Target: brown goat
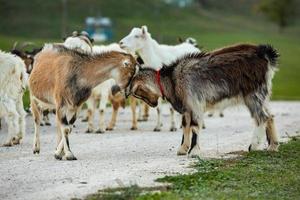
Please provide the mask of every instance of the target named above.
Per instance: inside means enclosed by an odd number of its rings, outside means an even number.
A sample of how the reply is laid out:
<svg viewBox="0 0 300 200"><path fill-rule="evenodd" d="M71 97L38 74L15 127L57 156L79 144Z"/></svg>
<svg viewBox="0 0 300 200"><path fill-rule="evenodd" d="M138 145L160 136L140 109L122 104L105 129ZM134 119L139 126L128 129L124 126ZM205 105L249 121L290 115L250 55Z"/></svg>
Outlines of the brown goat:
<svg viewBox="0 0 300 200"><path fill-rule="evenodd" d="M68 136L71 132L72 126L76 119L77 114L84 101L88 99L92 89L102 82L112 77L120 87L124 88L128 85L136 70L136 61L131 55L113 51L95 55L86 54L73 50L71 50L61 45L46 45L42 51L36 57L32 73L29 80L29 84L31 99L31 105L35 123L35 132L33 150L34 153L39 153L40 149L39 132L39 125L41 118L41 113L44 108L56 109L57 135L57 147L55 153L55 159L62 159L63 154L67 160L75 160L76 158L70 150Z"/></svg>
<svg viewBox="0 0 300 200"><path fill-rule="evenodd" d="M249 150L256 150L260 148L264 134L266 134L269 145L268 150L276 151L279 145L272 116L269 111L268 107L272 84L271 83L277 63L278 55L276 50L269 45L256 45L242 44L224 48L208 53L189 54L179 59L175 62L167 66L164 66L159 72L152 69L141 69L137 75L133 78L128 91L134 96L143 100L151 106L157 106L159 97L167 99L178 112L182 114L183 136L182 143L178 151L178 155L184 155L188 153L192 156L199 155L200 151L199 140L198 133L199 135L203 122L203 118L204 112L221 104L227 106L239 104L243 104L249 109L250 113L256 124L252 141Z"/></svg>

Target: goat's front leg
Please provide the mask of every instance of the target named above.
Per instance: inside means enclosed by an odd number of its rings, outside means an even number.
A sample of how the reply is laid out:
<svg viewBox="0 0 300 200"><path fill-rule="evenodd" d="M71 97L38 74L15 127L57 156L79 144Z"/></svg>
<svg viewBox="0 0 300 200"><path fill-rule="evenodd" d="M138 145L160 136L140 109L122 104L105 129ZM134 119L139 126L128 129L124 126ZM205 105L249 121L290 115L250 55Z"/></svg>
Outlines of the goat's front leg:
<svg viewBox="0 0 300 200"><path fill-rule="evenodd" d="M119 103L112 101L111 100L113 110L111 119L107 128L105 129L110 131L114 129L116 123L117 113L118 115L118 110L120 106Z"/></svg>
<svg viewBox="0 0 300 200"><path fill-rule="evenodd" d="M105 109L107 104L108 96L103 94L101 97L99 105L99 129L95 132L98 133L104 133L105 131L105 114L104 116Z"/></svg>
<svg viewBox="0 0 300 200"><path fill-rule="evenodd" d="M187 112L183 114L182 122L183 130L183 137L181 145L178 151L177 150L177 155L185 155L187 154L189 149L190 149L191 143L191 133L190 135L191 129L190 127L191 123L191 114Z"/></svg>
<svg viewBox="0 0 300 200"><path fill-rule="evenodd" d="M155 129L154 127L154 131L161 131L161 125L162 127L161 119L161 115L162 101L163 100L159 99L157 107L156 106L157 112L157 123Z"/></svg>
<svg viewBox="0 0 300 200"><path fill-rule="evenodd" d="M200 142L199 138L201 131L203 127L203 113L195 114L193 112L193 118L191 123L192 127L191 126L192 136L191 143L191 147L188 153L190 157L196 157L200 155Z"/></svg>
<svg viewBox="0 0 300 200"><path fill-rule="evenodd" d="M137 130L137 120L138 122L136 115L136 108L137 102L138 102L136 98L132 97L131 97L130 101L130 105L132 113L132 125L131 130ZM139 108L139 112L140 114L140 110ZM140 105L139 106L140 108Z"/></svg>
<svg viewBox="0 0 300 200"><path fill-rule="evenodd" d="M177 129L175 119L175 113L174 109L170 106L170 110L171 124L170 131L173 132L177 131Z"/></svg>
<svg viewBox="0 0 300 200"><path fill-rule="evenodd" d="M94 112L96 108L96 101L93 96L89 96L91 97L86 101L87 107L87 115L88 127L86 131L86 133L92 133L94 130L93 119L94 121Z"/></svg>
<svg viewBox="0 0 300 200"><path fill-rule="evenodd" d="M139 100L131 96L130 102L132 105L133 101L138 107L138 116L137 121L144 121L142 114L142 102Z"/></svg>

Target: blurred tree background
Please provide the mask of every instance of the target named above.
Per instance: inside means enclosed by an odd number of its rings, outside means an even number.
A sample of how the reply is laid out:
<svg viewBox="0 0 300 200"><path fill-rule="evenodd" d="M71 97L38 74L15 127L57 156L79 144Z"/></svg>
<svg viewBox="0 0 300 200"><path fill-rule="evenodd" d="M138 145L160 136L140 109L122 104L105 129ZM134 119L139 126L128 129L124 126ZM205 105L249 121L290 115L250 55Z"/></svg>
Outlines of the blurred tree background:
<svg viewBox="0 0 300 200"><path fill-rule="evenodd" d="M194 37L205 50L210 50L238 42L263 43L269 43L278 49L281 54L280 67L280 72L275 76L273 94L274 99L300 99L300 62L299 58L300 52L300 0L294 0L19 0L18 0L0 0L0 49L9 50L15 41L31 41L41 45L46 42L59 42L63 36L70 33L74 30L85 30L85 18L89 16L102 16L109 17L112 21L113 38L110 42L116 42L126 35L135 26L147 25L152 36L161 43L176 44L178 37ZM278 27L284 31L279 31Z"/></svg>

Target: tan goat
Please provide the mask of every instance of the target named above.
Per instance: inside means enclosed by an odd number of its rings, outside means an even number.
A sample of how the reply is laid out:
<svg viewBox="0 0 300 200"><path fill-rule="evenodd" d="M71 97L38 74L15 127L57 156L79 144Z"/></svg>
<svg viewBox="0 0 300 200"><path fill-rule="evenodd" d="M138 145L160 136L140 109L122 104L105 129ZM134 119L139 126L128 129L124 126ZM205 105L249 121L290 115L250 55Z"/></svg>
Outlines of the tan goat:
<svg viewBox="0 0 300 200"><path fill-rule="evenodd" d="M70 150L68 136L71 132L72 125L76 119L77 113L84 101L88 99L92 89L107 79L113 78L120 87L124 88L128 85L136 70L136 61L131 55L113 51L95 55L86 54L71 50L61 45L46 45L42 51L36 57L32 73L29 80L29 85L31 97L31 105L35 122L35 131L34 138L33 153L39 153L40 149L39 132L40 134L39 126L42 108L49 108L56 109L57 133L57 147L55 153L55 159L62 159L64 154L67 160L75 160L76 158Z"/></svg>

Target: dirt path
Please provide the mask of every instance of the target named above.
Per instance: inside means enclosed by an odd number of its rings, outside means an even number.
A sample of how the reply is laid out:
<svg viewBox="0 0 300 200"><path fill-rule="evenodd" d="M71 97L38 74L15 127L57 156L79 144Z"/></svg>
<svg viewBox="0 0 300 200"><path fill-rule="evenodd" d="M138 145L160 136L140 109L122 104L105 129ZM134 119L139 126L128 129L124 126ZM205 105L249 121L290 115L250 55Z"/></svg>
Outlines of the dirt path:
<svg viewBox="0 0 300 200"><path fill-rule="evenodd" d="M27 117L27 135L22 145L9 148L0 146L0 199L68 199L72 197L80 197L96 191L101 188L118 186L116 179L126 184L136 184L146 186L155 185L154 180L167 174L186 173L193 169L187 167L195 160L184 157L176 157L176 152L181 140L181 130L173 133L167 131L169 127L168 106L164 106L163 114L163 132L153 132L155 121L155 111L151 110L152 114L149 122L139 123L139 131L129 131L131 114L128 108L120 112L117 129L102 135L84 133L86 125L78 120L74 131L70 137L71 148L78 160L74 161L57 161L53 157L56 140L55 127L42 127L41 140L41 155L32 155L33 122L31 117ZM205 119L207 129L201 134L202 157L208 157L222 156L229 151L246 150L250 143L253 127L249 114L244 108L226 110L224 118L215 117ZM275 122L282 139L286 136L285 132L292 134L300 132L300 102L272 102L271 108L276 117ZM0 140L2 144L6 136L7 129L5 125L0 132ZM107 121L110 116L108 112L106 116Z"/></svg>

